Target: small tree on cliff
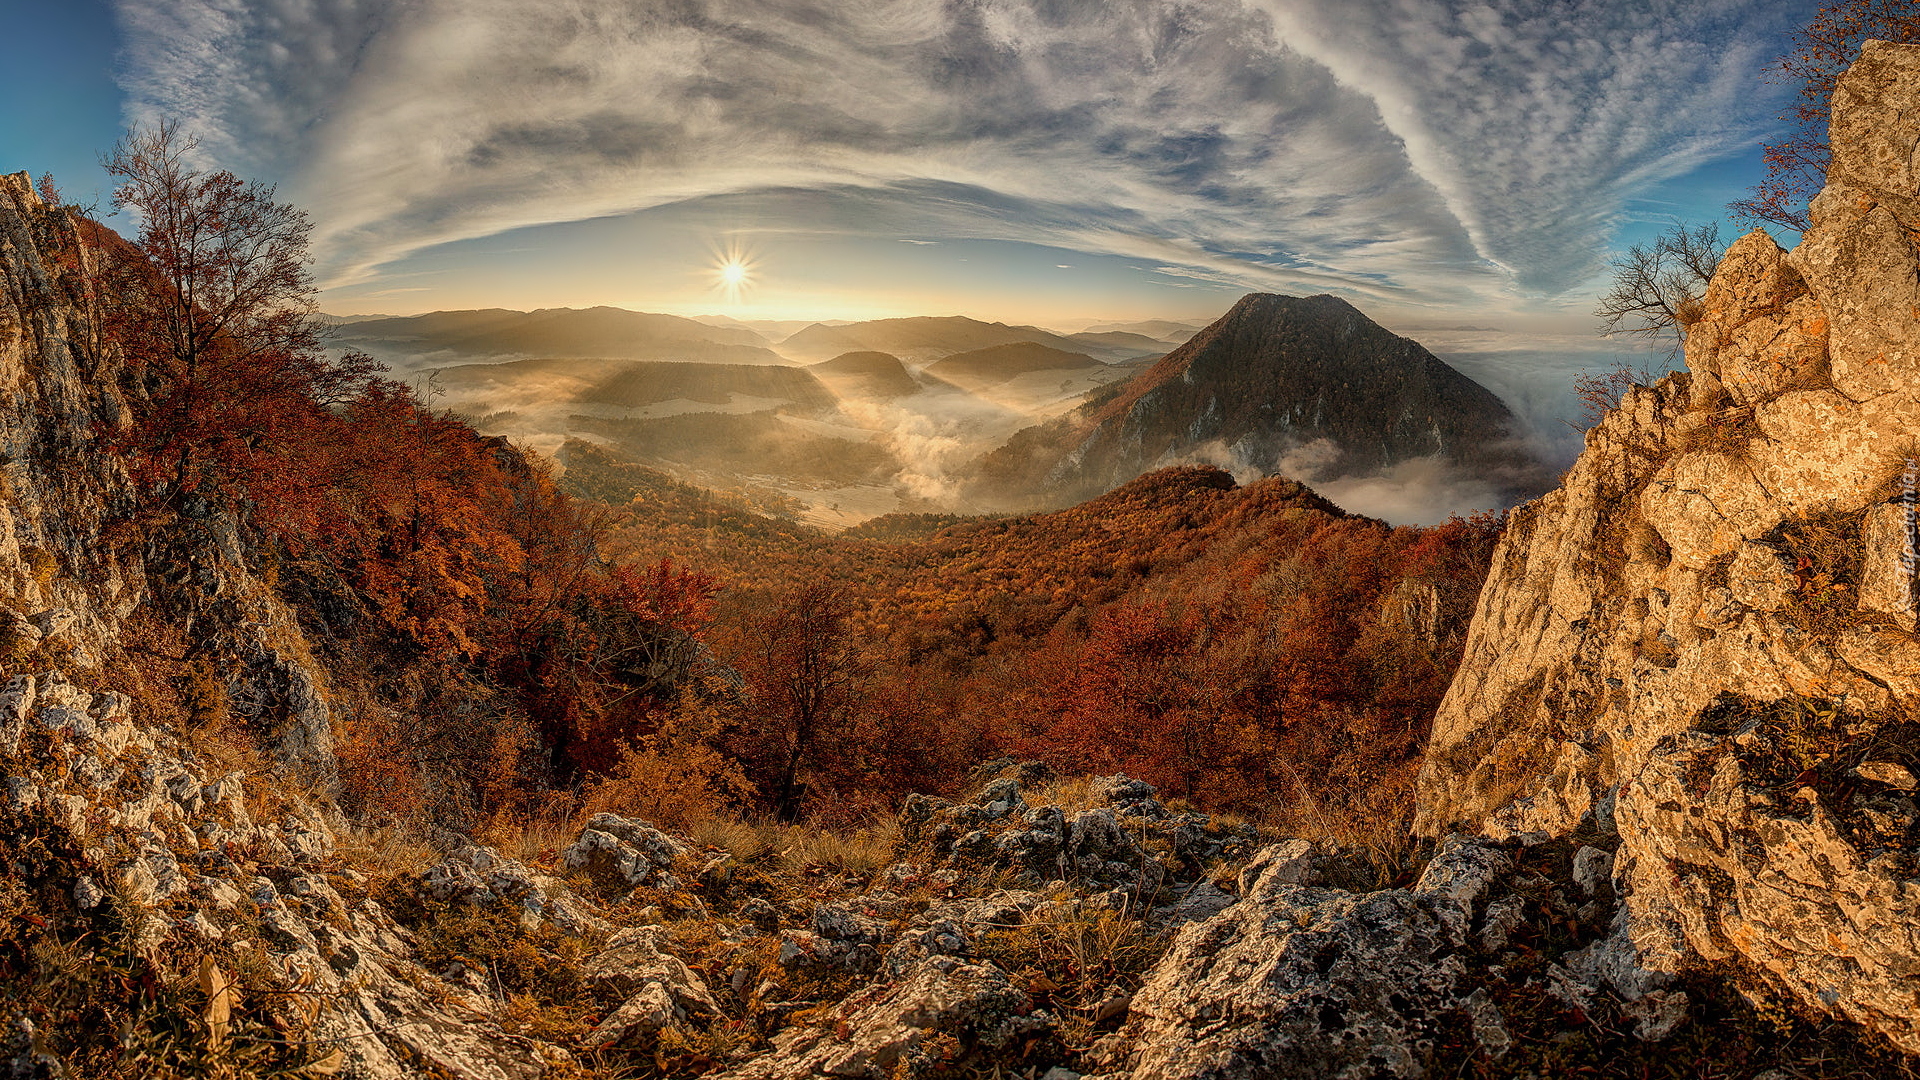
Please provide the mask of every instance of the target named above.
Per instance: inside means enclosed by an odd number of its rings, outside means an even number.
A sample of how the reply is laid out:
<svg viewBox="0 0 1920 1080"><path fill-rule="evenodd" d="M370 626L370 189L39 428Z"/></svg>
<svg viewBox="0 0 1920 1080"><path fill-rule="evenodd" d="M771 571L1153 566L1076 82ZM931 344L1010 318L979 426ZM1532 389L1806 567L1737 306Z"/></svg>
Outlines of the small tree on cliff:
<svg viewBox="0 0 1920 1080"><path fill-rule="evenodd" d="M1669 361L1680 353L1687 328L1699 318L1706 287L1725 250L1715 223L1691 228L1679 223L1658 236L1651 244L1636 244L1610 262L1614 274L1608 290L1601 295L1594 314L1603 321L1602 334L1637 336L1650 343L1664 341Z"/></svg>
<svg viewBox="0 0 1920 1080"><path fill-rule="evenodd" d="M1700 317L1706 287L1725 250L1714 223L1691 228L1678 223L1650 243L1636 244L1610 262L1614 274L1608 289L1602 294L1593 315L1602 320L1602 335L1623 334L1640 338L1648 344L1664 343L1666 364L1671 365L1683 348L1687 328ZM1574 380L1575 397L1581 402L1584 424L1591 427L1616 405L1629 387L1653 379L1654 371L1624 362L1600 373L1584 371Z"/></svg>
<svg viewBox="0 0 1920 1080"><path fill-rule="evenodd" d="M237 470L257 476L265 465L254 451L298 439L300 429L318 418L313 410L364 391L375 365L363 356L333 362L326 358L313 317L315 285L307 267L311 221L301 209L276 201L274 187L191 164L195 141L169 122L153 128L131 130L101 164L117 181L115 207L139 215L138 258L121 259L111 270L110 334L120 343L135 374L139 418L130 438L144 476L164 500L225 485Z"/></svg>
<svg viewBox="0 0 1920 1080"><path fill-rule="evenodd" d="M1920 5L1913 0L1845 0L1820 8L1807 26L1792 34L1792 49L1774 63L1774 77L1800 86L1797 100L1780 118L1795 125L1788 137L1764 147L1766 178L1752 189L1749 198L1731 203L1728 208L1742 223L1777 225L1800 232L1807 228L1807 206L1823 185L1832 153L1826 139L1832 94L1840 78L1859 55L1860 45L1869 38L1902 43L1920 42Z"/></svg>

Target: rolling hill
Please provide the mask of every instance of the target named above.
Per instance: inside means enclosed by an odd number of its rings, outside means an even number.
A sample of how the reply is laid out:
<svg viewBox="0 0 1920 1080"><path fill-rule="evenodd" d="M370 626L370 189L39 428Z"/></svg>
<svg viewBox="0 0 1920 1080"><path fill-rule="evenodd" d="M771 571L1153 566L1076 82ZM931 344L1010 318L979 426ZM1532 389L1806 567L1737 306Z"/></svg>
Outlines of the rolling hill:
<svg viewBox="0 0 1920 1080"><path fill-rule="evenodd" d="M1081 353L1067 351L1037 343L1024 341L1005 344L953 355L928 366L925 373L969 390L1002 385L1024 375L1040 372L1058 372L1076 374L1101 371L1105 366Z"/></svg>
<svg viewBox="0 0 1920 1080"><path fill-rule="evenodd" d="M887 400L917 393L923 388L896 356L888 353L871 351L855 351L842 354L830 360L811 365L806 369L841 394Z"/></svg>
<svg viewBox="0 0 1920 1080"><path fill-rule="evenodd" d="M1014 326L998 322L990 323L961 316L884 319L843 325L815 324L779 342L776 349L784 355L807 363L826 359L851 351L880 351L890 353L910 363L927 364L955 354L1015 343L1035 343L1101 360L1126 358L1140 353L1097 343L1084 343L1031 326Z"/></svg>

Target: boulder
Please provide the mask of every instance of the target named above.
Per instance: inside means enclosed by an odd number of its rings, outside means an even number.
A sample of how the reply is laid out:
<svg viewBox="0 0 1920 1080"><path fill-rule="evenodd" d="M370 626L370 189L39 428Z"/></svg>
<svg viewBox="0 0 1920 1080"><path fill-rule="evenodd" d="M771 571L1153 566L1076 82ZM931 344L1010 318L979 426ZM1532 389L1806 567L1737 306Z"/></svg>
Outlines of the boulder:
<svg viewBox="0 0 1920 1080"><path fill-rule="evenodd" d="M939 1064L952 1069L974 1055L1005 1051L1048 1031L1055 1022L1050 1014L1034 1008L1030 998L1006 973L990 965L967 963L947 955L923 959L893 985L874 985L855 993L817 1021L775 1035L773 1050L719 1074L719 1080L800 1080L823 1076L880 1079Z"/></svg>
<svg viewBox="0 0 1920 1080"><path fill-rule="evenodd" d="M699 1015L716 1016L722 1011L702 978L666 949L665 933L660 927L646 926L623 929L582 965L581 974L589 986L624 997L624 1002L583 1040L587 1049L602 1049L636 1034L648 1034Z"/></svg>
<svg viewBox="0 0 1920 1080"><path fill-rule="evenodd" d="M677 861L688 858L692 852L684 844L642 822L603 812L590 819L577 840L561 852L562 864L566 869L584 871L603 883L628 886L650 885L670 891L679 885L671 872Z"/></svg>
<svg viewBox="0 0 1920 1080"><path fill-rule="evenodd" d="M1299 859L1268 859L1238 903L1211 919L1184 927L1134 999L1122 1039L1131 1048L1120 1063L1134 1080L1169 1080L1173 1078L1418 1076L1434 1031L1448 1018L1465 1014L1467 969L1458 953L1474 904L1508 860L1498 846L1455 841L1412 889L1358 894L1288 882Z"/></svg>
<svg viewBox="0 0 1920 1080"><path fill-rule="evenodd" d="M1664 974L1641 965L1623 909L1598 901L1576 908L1575 899L1518 865L1519 843L1455 836L1446 839L1410 888L1355 892L1308 883L1316 846L1298 840L1270 846L1247 867L1240 899L1214 917L1184 926L1128 1005L1129 1019L1095 1056L1106 1077L1136 1080L1247 1080L1294 1077L1414 1077L1426 1075L1441 1045L1456 1045L1462 1032L1480 1052L1497 1059L1511 1050L1517 1038L1499 1002L1557 1000L1599 1025L1630 1029L1649 1042L1667 1037L1685 1017L1688 1001ZM1605 852L1584 856L1562 848L1558 857L1592 872ZM1530 975L1522 955L1545 961L1545 977ZM1566 943L1569 927L1585 945ZM1531 943L1517 952L1511 938Z"/></svg>

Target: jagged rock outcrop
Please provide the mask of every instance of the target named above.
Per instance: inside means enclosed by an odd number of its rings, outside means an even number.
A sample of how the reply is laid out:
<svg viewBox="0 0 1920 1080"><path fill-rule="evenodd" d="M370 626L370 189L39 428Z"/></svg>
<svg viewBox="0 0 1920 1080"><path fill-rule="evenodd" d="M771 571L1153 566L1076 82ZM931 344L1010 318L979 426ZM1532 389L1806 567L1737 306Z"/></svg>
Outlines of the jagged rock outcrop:
<svg viewBox="0 0 1920 1080"><path fill-rule="evenodd" d="M0 628L0 648L22 659L79 670L96 669L120 652L127 621L144 603L165 606L170 620L192 628L196 654L223 661L224 696L284 770L302 781L328 787L334 775L330 708L322 688L326 683L293 613L262 579L232 517L198 501L165 518L142 516L143 502L111 444L133 424L133 403L141 388L102 329L102 316L91 284L109 250L125 244L110 233L42 201L25 173L0 176L0 609L14 629ZM22 634L16 616L24 616L40 636Z"/></svg>
<svg viewBox="0 0 1920 1080"><path fill-rule="evenodd" d="M25 173L0 177L0 399L7 403L0 410L0 605L21 616L54 609L66 610L75 624L64 636L62 662L98 663L114 638L113 625L142 595L141 574L119 545L107 540L108 522L131 503L130 481L112 456L98 452L103 434L121 430L131 419L125 400L111 384L110 358L101 357L97 317L75 284L97 256L83 243L76 219L45 206Z"/></svg>
<svg viewBox="0 0 1920 1080"><path fill-rule="evenodd" d="M1722 961L1807 1008L1857 1020L1908 1052L1920 1051L1920 1008L1909 979L1920 968L1911 801L1894 780L1920 762L1910 715L1920 696L1920 641L1916 631L1916 485L1920 485L1920 185L1920 47L1869 42L1833 94L1832 167L1799 247L1784 253L1762 232L1743 237L1726 254L1687 337L1688 372L1633 391L1587 438L1586 450L1560 489L1514 512L1482 594L1460 671L1437 716L1420 788L1420 830L1434 836L1452 827L1564 835L1583 823L1621 838L1615 874L1627 896L1631 936L1650 965L1677 972L1700 960Z"/></svg>
<svg viewBox="0 0 1920 1080"><path fill-rule="evenodd" d="M1185 926L1130 1003L1128 1023L1106 1044L1103 1080L1250 1080L1254 1078L1419 1077L1448 1049L1498 1061L1518 1040L1504 1009L1516 1002L1573 1013L1651 1041L1665 1038L1683 1018L1688 999L1663 976L1639 966L1605 874L1596 872L1610 857L1603 849L1454 836L1445 841L1409 888L1349 892L1326 880L1341 858L1298 839L1265 849L1241 871L1237 902L1209 920Z"/></svg>
<svg viewBox="0 0 1920 1080"><path fill-rule="evenodd" d="M312 1059L349 1075L397 1079L430 1072L495 1080L530 1080L568 1057L565 1051L515 1036L488 1022L494 1007L486 995L426 972L414 959L412 937L368 891L366 876L335 857L346 826L327 806L288 792L260 793L240 772L226 772L197 756L175 736L146 725L121 694L91 694L53 673L15 676L0 703L19 735L0 750L7 824L0 837L8 865L18 866L28 851L67 853L32 884L61 898L15 914L48 923L48 944L75 933L120 945L95 944L90 962L111 967L115 955L146 958L162 976L181 955L200 955L199 971L174 975L271 1009L274 1025L299 1034ZM498 859L467 859L498 871Z"/></svg>

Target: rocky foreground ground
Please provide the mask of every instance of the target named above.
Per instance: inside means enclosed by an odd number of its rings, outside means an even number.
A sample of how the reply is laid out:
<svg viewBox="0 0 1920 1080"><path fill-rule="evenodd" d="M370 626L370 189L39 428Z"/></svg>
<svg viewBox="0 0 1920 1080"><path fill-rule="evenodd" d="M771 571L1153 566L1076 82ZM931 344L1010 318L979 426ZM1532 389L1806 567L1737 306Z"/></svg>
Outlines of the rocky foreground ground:
<svg viewBox="0 0 1920 1080"><path fill-rule="evenodd" d="M1167 807L1149 785L1123 777L1065 780L1036 765L992 763L965 802L914 797L893 827L838 839L717 822L678 836L612 813L558 836L528 838L520 855L451 840L440 850L351 829L316 799L230 771L174 733L144 726L119 694L92 694L44 671L14 677L0 696L9 932L29 945L43 977L8 991L4 1061L12 1077L86 1076L87 1061L140 1064L148 1075L295 1075L479 1077L706 1075L746 1078L946 1076L1282 1077L1559 1074L1584 1065L1662 1061L1670 1048L1715 1054L1727 1075L1754 1075L1773 1060L1871 1069L1900 1067L1850 1034L1751 1011L1717 984L1683 983L1637 964L1605 842L1447 837L1428 856L1401 864ZM138 998L117 1032L75 1032L114 993Z"/></svg>

